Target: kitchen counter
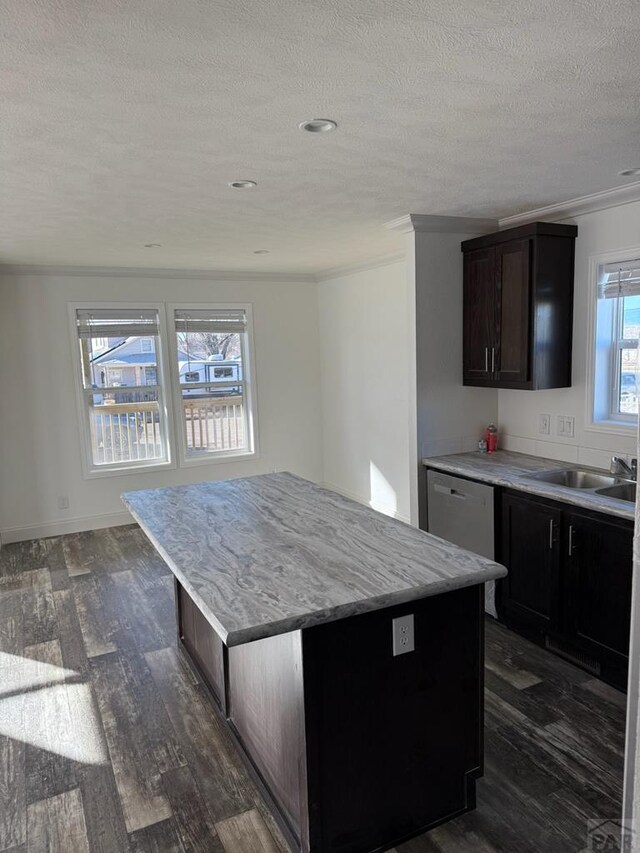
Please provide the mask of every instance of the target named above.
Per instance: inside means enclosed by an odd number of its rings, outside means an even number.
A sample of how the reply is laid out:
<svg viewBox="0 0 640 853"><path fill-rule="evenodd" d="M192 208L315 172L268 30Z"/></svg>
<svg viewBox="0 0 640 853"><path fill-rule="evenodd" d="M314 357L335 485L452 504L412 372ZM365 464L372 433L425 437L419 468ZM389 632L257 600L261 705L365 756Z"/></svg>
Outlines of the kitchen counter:
<svg viewBox="0 0 640 853"><path fill-rule="evenodd" d="M239 479L125 493L121 498L178 579L227 647L481 583L507 574L505 568L287 472Z"/></svg>
<svg viewBox="0 0 640 853"><path fill-rule="evenodd" d="M502 450L489 454L472 452L425 458L421 461L428 468L490 484L525 492L533 495L575 505L590 510L609 514L622 518L633 520L635 508L633 503L597 494L591 491L570 488L529 478L533 474L548 471L572 469L590 469L586 466L581 466L544 458Z"/></svg>
<svg viewBox="0 0 640 853"><path fill-rule="evenodd" d="M122 499L174 573L179 644L203 680L254 779L268 800L293 851L308 853L367 853L387 849L475 807L475 782L482 773L484 638L483 602L484 582L507 574L501 566L289 473L127 493Z"/></svg>

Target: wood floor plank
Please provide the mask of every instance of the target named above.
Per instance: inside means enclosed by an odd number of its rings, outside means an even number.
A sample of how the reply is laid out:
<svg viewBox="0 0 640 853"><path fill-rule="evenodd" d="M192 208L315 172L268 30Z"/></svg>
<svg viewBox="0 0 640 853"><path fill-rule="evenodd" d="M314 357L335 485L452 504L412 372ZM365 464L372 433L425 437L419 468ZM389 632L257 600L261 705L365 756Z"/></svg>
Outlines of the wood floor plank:
<svg viewBox="0 0 640 853"><path fill-rule="evenodd" d="M58 627L59 641L63 666L78 675L85 678L89 677L89 667L74 596L71 590L54 591L54 602Z"/></svg>
<svg viewBox="0 0 640 853"><path fill-rule="evenodd" d="M118 540L110 529L105 528L100 530L87 531L69 535L64 537L63 544L64 559L70 577L76 577L97 571L110 573L130 568L130 563L120 546Z"/></svg>
<svg viewBox="0 0 640 853"><path fill-rule="evenodd" d="M190 767L178 767L163 774L163 784L172 808L178 833L185 850L195 853L223 853L223 848L217 836L215 826L191 771Z"/></svg>
<svg viewBox="0 0 640 853"><path fill-rule="evenodd" d="M253 787L226 730L216 716L208 700L192 682L187 666L181 661L176 649L171 648L148 653L145 657L182 747L187 763L195 777L210 812L215 820L221 820L251 808Z"/></svg>
<svg viewBox="0 0 640 853"><path fill-rule="evenodd" d="M69 698L65 685L67 674L63 667L60 643L56 640L25 647L24 657L34 662L36 668L29 671L29 679L34 688L25 699L25 764L26 800L28 804L41 800L45 800L77 787L76 762L72 759L56 750L71 738L75 739L79 734L72 725L73 718L69 712ZM36 726L29 726L28 707L33 702L32 706L38 718ZM43 733L45 738L36 737L36 742L29 742L29 738Z"/></svg>
<svg viewBox="0 0 640 853"><path fill-rule="evenodd" d="M49 562L51 553L61 544L61 537L51 537L11 543L3 546L0 550L0 575L5 576L18 574L46 566Z"/></svg>
<svg viewBox="0 0 640 853"><path fill-rule="evenodd" d="M21 845L26 841L26 810L24 756L24 744L6 736L0 734L0 850L4 850Z"/></svg>
<svg viewBox="0 0 640 853"><path fill-rule="evenodd" d="M94 659L91 663L92 679L96 692L116 783L122 806L127 831L132 832L172 816L170 805L162 786L160 773L154 757L153 750L149 743L141 712L132 689L129 669L119 654Z"/></svg>
<svg viewBox="0 0 640 853"><path fill-rule="evenodd" d="M260 814L255 808L217 823L216 828L224 849L225 853L280 853L275 841L269 832Z"/></svg>
<svg viewBox="0 0 640 853"><path fill-rule="evenodd" d="M113 602L108 598L110 589L108 578L91 576L84 577L78 577L73 584L73 591L80 627L88 659L113 652L117 649L116 638L120 630L120 626L117 616L113 611Z"/></svg>
<svg viewBox="0 0 640 853"><path fill-rule="evenodd" d="M117 642L121 648L134 646L143 652L165 648L173 642L176 634L175 615L175 605L165 586L161 583L158 577L150 576L143 568L133 570L121 571L109 578L120 605L120 618L124 636Z"/></svg>
<svg viewBox="0 0 640 853"><path fill-rule="evenodd" d="M85 765L76 770L83 803L90 853L122 853L127 850L128 843L126 826L111 764L103 765Z"/></svg>
<svg viewBox="0 0 640 853"><path fill-rule="evenodd" d="M45 642L58 637L58 631L51 579L48 568L40 568L24 572L22 576L27 582L22 591L22 599L24 634L24 641L27 646Z"/></svg>
<svg viewBox="0 0 640 853"><path fill-rule="evenodd" d="M486 663L486 669L511 685L515 688L521 690L532 686L541 682L542 679L515 663L512 658L499 659L488 657Z"/></svg>
<svg viewBox="0 0 640 853"><path fill-rule="evenodd" d="M621 789L622 779L613 779L606 769L602 776L598 775L598 763L593 755L576 753L573 744L561 734L537 727L529 721L527 717L489 691L485 691L485 724L505 733L506 737L519 739L523 748L536 764L565 787L575 787L582 791L588 789L594 806L604 806L613 800L621 799Z"/></svg>
<svg viewBox="0 0 640 853"><path fill-rule="evenodd" d="M27 853L89 853L89 847L80 790L76 788L60 795L30 804L27 810Z"/></svg>
<svg viewBox="0 0 640 853"><path fill-rule="evenodd" d="M506 680L494 670L485 667L485 687L522 713L537 725L543 726L556 721L560 719L560 712L546 703L540 702L533 691L542 683L537 682L529 688L515 687L512 682Z"/></svg>
<svg viewBox="0 0 640 853"><path fill-rule="evenodd" d="M190 853L184 845L181 839L174 819L170 818L129 834L129 853Z"/></svg>
<svg viewBox="0 0 640 853"><path fill-rule="evenodd" d="M9 736L13 729L9 724L5 692L8 685L11 691L15 690L15 683L10 684L6 674L10 669L15 670L15 666L21 659L24 647L21 590L17 590L0 593L0 658L4 672L0 688L0 850L18 847L26 842L26 795L25 772L25 747L21 740Z"/></svg>

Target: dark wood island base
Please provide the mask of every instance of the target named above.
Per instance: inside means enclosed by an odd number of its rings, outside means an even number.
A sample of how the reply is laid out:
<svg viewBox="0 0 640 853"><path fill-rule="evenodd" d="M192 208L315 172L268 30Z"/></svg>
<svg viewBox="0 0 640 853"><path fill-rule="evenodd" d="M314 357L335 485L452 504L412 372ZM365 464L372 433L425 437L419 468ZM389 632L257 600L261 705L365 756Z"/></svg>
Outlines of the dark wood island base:
<svg viewBox="0 0 640 853"><path fill-rule="evenodd" d="M176 595L180 641L208 688L293 849L307 853L368 853L383 851L475 807L475 781L482 773L484 627L483 614L483 583L227 648L177 580ZM415 650L393 657L392 618L414 614Z"/></svg>

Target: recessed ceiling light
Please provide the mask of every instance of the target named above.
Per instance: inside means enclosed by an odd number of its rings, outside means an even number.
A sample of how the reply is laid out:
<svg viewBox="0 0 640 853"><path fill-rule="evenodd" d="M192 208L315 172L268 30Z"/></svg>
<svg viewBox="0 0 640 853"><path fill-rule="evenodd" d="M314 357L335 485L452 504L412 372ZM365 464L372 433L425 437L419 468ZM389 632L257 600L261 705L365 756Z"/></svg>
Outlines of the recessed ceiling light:
<svg viewBox="0 0 640 853"><path fill-rule="evenodd" d="M258 250L254 250L253 253L258 255L261 254L268 254L269 252L269 250L264 249L260 249Z"/></svg>
<svg viewBox="0 0 640 853"><path fill-rule="evenodd" d="M640 176L640 167L638 168L632 168L621 171L619 173L620 176Z"/></svg>
<svg viewBox="0 0 640 853"><path fill-rule="evenodd" d="M252 180L237 180L229 183L228 186L232 188L243 189L255 188L257 186L257 182Z"/></svg>
<svg viewBox="0 0 640 853"><path fill-rule="evenodd" d="M143 247L150 248L158 248L162 247L162 244L156 243L148 243L143 245L145 246Z"/></svg>
<svg viewBox="0 0 640 853"><path fill-rule="evenodd" d="M302 122L298 125L299 129L312 133L321 133L330 132L336 130L338 124L334 121L329 119L314 118L316 119L307 120Z"/></svg>

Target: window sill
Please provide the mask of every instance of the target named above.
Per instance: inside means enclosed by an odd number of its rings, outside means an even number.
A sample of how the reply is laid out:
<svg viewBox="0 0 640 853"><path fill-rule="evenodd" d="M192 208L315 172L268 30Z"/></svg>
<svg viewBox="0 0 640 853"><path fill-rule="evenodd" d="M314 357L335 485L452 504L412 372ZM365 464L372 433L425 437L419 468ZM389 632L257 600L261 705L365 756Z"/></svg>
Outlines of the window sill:
<svg viewBox="0 0 640 853"><path fill-rule="evenodd" d="M177 465L169 460L164 462L156 462L145 465L133 465L109 468L93 468L84 471L83 478L86 480L107 478L115 476L134 475L163 470L175 469Z"/></svg>
<svg viewBox="0 0 640 853"><path fill-rule="evenodd" d="M630 437L634 436L638 430L638 426L637 422L631 422L611 420L592 421L584 426L585 431L613 435L620 435Z"/></svg>
<svg viewBox="0 0 640 853"><path fill-rule="evenodd" d="M205 465L227 463L237 461L244 461L258 458L258 451L231 451L229 452L222 452L200 457L183 457L180 462L180 467L195 467Z"/></svg>

